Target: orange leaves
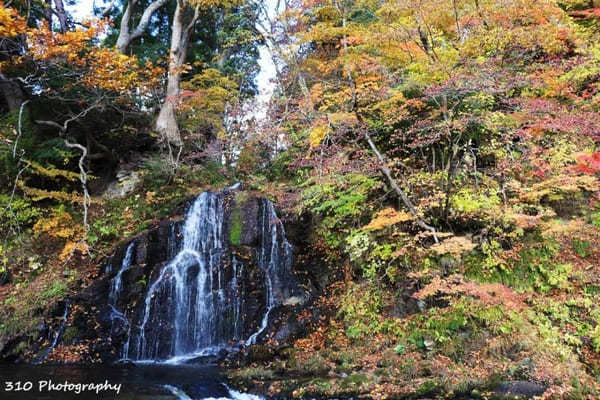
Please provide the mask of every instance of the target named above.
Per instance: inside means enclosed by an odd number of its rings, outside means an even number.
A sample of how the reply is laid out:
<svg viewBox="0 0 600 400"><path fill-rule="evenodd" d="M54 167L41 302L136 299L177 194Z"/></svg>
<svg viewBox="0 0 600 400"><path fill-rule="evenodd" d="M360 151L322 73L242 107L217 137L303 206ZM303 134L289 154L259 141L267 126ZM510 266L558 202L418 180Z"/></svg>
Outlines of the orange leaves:
<svg viewBox="0 0 600 400"><path fill-rule="evenodd" d="M76 31L70 31L63 33L53 32L47 23L42 24L37 28L31 29L27 32L28 40L29 54L36 60L52 60L61 58L70 63L81 66L86 64L82 56L81 52L86 50L91 41L95 39L100 34L104 32L107 24L103 21L97 20L87 23L87 29L78 28Z"/></svg>
<svg viewBox="0 0 600 400"><path fill-rule="evenodd" d="M63 345L56 346L46 360L47 362L64 363L73 363L82 362L85 358L90 353L88 345L83 344L76 345L71 345L67 346Z"/></svg>
<svg viewBox="0 0 600 400"><path fill-rule="evenodd" d="M148 62L141 66L137 58L120 54L116 49L103 47L96 43L99 37L105 33L108 23L102 20L94 20L83 23L84 27L63 33L52 31L47 23L43 24L36 28L28 28L16 11L2 7L0 11L0 36L11 35L18 29L25 38L25 53L9 61L13 65L32 61L40 66L39 70L41 81L51 81L53 75L69 76L68 84L55 88L44 88L48 90L69 90L75 88L96 92L99 90L111 92L111 97L118 101L133 96L141 96L160 84L160 78L163 73L162 69ZM87 99L82 98L82 105Z"/></svg>
<svg viewBox="0 0 600 400"><path fill-rule="evenodd" d="M348 46L356 46L365 43L365 38L360 36L361 35L353 35L346 38L346 42Z"/></svg>
<svg viewBox="0 0 600 400"><path fill-rule="evenodd" d="M11 7L6 7L3 2L0 2L0 37L5 38L9 38L14 37L25 32L27 28L27 25L25 19L19 15L18 11Z"/></svg>
<svg viewBox="0 0 600 400"><path fill-rule="evenodd" d="M468 238L463 236L454 236L434 245L431 248L431 250L440 255L448 254L454 257L459 258L463 253L472 251L478 246Z"/></svg>
<svg viewBox="0 0 600 400"><path fill-rule="evenodd" d="M52 32L46 24L29 32L29 46L30 54L35 61L47 63L66 71L70 69L81 77L70 86L82 85L90 89L102 89L121 94L133 91L139 91L144 92L159 83L158 79L162 72L160 68L153 66L150 62L141 67L137 58L121 54L117 50L112 48L99 47L93 43L105 30L107 25L106 21L96 20L88 23L87 28L63 33Z"/></svg>
<svg viewBox="0 0 600 400"><path fill-rule="evenodd" d="M441 277L436 275L429 284L414 294L413 297L422 300L438 294L447 296L464 295L478 299L484 304L488 306L497 306L501 305L509 310L521 310L524 306L525 295L518 294L508 287L498 283L481 284L471 281L466 282L461 275L456 275L442 279Z"/></svg>
<svg viewBox="0 0 600 400"><path fill-rule="evenodd" d="M137 58L128 56L118 53L115 49L101 48L95 48L86 55L87 66L88 73L82 78L81 83L88 87L98 87L110 91L121 93L139 89L144 92L159 84L159 77L162 72L161 68L155 67L150 64L144 68L140 67Z"/></svg>
<svg viewBox="0 0 600 400"><path fill-rule="evenodd" d="M6 7L2 1L0 1L0 40L4 41L11 39L19 42L19 36L25 33L28 29L26 21L19 13L17 10L11 7ZM3 71L12 65L13 52L5 50L11 47L11 46L17 48L21 46L15 44L7 46L5 42L3 45L3 59L0 63L0 71Z"/></svg>
<svg viewBox="0 0 600 400"><path fill-rule="evenodd" d="M378 213L374 219L370 221L370 223L363 228L366 230L378 230L403 222L411 221L415 219L411 214L404 212L399 212L394 209L390 207L382 210Z"/></svg>
<svg viewBox="0 0 600 400"><path fill-rule="evenodd" d="M317 350L321 349L325 347L325 336L326 328L322 326L318 328L307 337L302 339L298 339L295 344L295 347L305 350Z"/></svg>
<svg viewBox="0 0 600 400"><path fill-rule="evenodd" d="M574 18L583 19L599 19L600 17L600 6L596 6L594 7L570 12L570 15L574 17Z"/></svg>

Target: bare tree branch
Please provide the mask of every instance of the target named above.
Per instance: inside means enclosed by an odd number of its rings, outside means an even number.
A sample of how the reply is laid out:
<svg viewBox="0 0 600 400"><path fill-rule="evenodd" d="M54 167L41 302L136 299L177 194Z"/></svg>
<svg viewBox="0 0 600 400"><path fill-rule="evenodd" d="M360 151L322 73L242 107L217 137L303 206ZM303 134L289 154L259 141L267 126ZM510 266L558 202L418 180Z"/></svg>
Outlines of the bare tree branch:
<svg viewBox="0 0 600 400"><path fill-rule="evenodd" d="M16 152L19 140L22 135L22 117L24 106L30 102L30 100L26 100L21 104L19 112L18 123L17 135L13 148L13 153L12 151L13 158L16 158Z"/></svg>
<svg viewBox="0 0 600 400"><path fill-rule="evenodd" d="M84 162L86 158L88 153L87 148L77 143L73 143L65 138L64 141L65 145L69 148L75 148L79 149L82 153L79 159L78 164L80 171L80 180L82 184L83 194L84 192L83 209L84 209L83 222L86 229L86 237L89 232L90 228L88 221L88 210L90 203L90 198L89 193L87 187L87 173L84 166Z"/></svg>
<svg viewBox="0 0 600 400"><path fill-rule="evenodd" d="M94 109L99 107L100 103L98 102L90 106L79 113L66 120L62 125L54 121L42 120L35 120L37 124L49 126L53 127L59 130L59 135L63 138L65 145L69 148L74 148L81 151L81 155L78 162L78 166L80 171L80 180L82 184L83 194L83 223L86 229L86 233L85 235L74 249L77 249L81 243L85 242L89 234L90 228L88 220L88 210L91 201L87 187L87 182L88 176L84 165L88 152L87 148L80 144L71 142L65 137L70 123L85 116ZM70 255L65 263L72 257Z"/></svg>
<svg viewBox="0 0 600 400"><path fill-rule="evenodd" d="M404 191L399 186L393 177L385 159L379 151L370 136L367 130L365 130L364 135L369 145L378 158L378 167L386 177L389 183L392 188L400 198L411 214L415 217L417 225L433 233L433 236L436 243L439 243L436 233L436 229L432 226L428 225L419 215L415 207Z"/></svg>

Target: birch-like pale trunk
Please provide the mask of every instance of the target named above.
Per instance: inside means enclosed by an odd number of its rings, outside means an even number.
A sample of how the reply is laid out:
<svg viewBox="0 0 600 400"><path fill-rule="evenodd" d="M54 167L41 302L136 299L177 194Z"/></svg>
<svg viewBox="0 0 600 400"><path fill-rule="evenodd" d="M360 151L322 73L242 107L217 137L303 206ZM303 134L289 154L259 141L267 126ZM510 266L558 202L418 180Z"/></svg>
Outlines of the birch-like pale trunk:
<svg viewBox="0 0 600 400"><path fill-rule="evenodd" d="M184 15L187 5L186 0L178 0L173 20L170 48L170 58L165 99L158 116L156 123L156 129L166 143L180 147L182 142L176 116L175 105L179 98L181 77L182 69L187 55L189 40L199 15L199 6L196 7L191 21L186 26L184 23Z"/></svg>
<svg viewBox="0 0 600 400"><path fill-rule="evenodd" d="M167 0L154 0L143 12L139 22L135 28L131 29L130 25L131 23L133 13L137 4L137 0L130 0L127 5L122 17L119 29L119 35L117 39L116 47L120 53L125 54L130 44L136 39L143 35L149 24L152 15L161 7L167 3ZM114 5L112 1L102 14L108 14Z"/></svg>

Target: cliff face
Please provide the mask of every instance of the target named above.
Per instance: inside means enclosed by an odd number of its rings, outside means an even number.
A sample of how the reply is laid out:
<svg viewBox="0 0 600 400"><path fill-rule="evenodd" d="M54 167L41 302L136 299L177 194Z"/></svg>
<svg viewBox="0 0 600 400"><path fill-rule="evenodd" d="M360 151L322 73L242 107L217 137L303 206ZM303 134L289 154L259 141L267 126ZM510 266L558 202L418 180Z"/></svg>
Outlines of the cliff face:
<svg viewBox="0 0 600 400"><path fill-rule="evenodd" d="M33 344L19 337L2 351L7 358L25 361L67 361L86 362L126 360L184 360L207 356L219 356L271 338L278 342L284 342L301 334L304 326L295 316L304 308L325 278L310 265L314 258L301 255L308 253L301 248L310 230L302 218L294 220L292 230L296 239L288 240L284 226L271 202L263 197L243 191L226 190L218 193L207 192L186 202L181 215L163 221L157 226L123 242L115 250L108 260L100 265L104 272L93 284L70 297L66 303L57 305L54 314L64 314L64 318L49 318L50 323L40 328L39 339Z"/></svg>

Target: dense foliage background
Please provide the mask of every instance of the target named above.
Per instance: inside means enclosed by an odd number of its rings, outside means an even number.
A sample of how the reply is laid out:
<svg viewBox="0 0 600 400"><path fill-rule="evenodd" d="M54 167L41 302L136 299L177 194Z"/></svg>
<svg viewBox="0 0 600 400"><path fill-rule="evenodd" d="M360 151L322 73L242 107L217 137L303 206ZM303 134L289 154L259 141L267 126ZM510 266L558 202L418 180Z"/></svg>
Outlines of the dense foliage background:
<svg viewBox="0 0 600 400"><path fill-rule="evenodd" d="M499 380L528 380L549 386L544 398L597 398L600 372L600 203L600 3L592 0L298 0L279 3L280 16L274 18L260 1L163 1L142 33L121 51L117 48L127 7L132 6L131 25L139 24L150 2L115 5L97 13L109 19L76 24L67 14L63 24L59 4L15 0L0 7L0 112L0 285L0 343L19 333L31 331L45 308L92 278L93 265L117 242L159 221L188 196L239 181L271 196L287 214L311 214L316 222L311 244L343 281L323 282L324 296L314 305L330 311L284 358L239 372L241 381L268 380L274 392L282 387L271 370L278 368L314 378L294 382L294 395L342 395L349 392L378 397L403 394L466 393ZM267 44L277 65L274 94L263 119L254 118L258 45ZM180 141L157 128L158 110L173 103ZM173 48L176 27L188 29Z"/></svg>

